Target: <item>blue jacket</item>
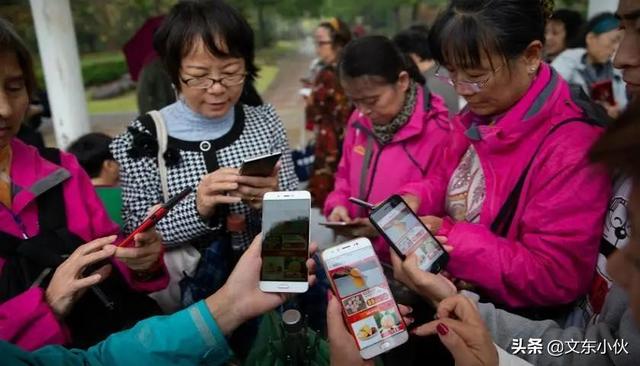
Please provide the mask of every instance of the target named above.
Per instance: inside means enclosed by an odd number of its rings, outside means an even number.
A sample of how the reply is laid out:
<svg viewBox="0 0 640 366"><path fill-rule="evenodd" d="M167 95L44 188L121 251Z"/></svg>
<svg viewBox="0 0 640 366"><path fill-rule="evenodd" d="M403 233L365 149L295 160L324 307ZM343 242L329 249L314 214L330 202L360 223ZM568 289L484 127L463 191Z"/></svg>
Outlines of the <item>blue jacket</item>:
<svg viewBox="0 0 640 366"><path fill-rule="evenodd" d="M139 322L131 329L113 334L105 340L86 350L74 349L69 350L61 346L46 346L32 352L25 351L5 341L0 341L0 352L3 365L151 365L155 366L170 365L194 365L198 364L219 365L224 364L232 354L224 337L204 302L200 301L190 307L169 316L157 316Z"/></svg>

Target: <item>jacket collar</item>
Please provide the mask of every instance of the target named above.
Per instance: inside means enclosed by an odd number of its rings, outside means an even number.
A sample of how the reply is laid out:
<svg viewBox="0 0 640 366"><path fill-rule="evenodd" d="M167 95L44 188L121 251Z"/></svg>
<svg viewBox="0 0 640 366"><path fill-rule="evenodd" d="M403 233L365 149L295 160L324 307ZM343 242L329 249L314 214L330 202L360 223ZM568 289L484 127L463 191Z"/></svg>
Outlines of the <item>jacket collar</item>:
<svg viewBox="0 0 640 366"><path fill-rule="evenodd" d="M427 119L432 115L431 110L431 92L425 92L426 85L424 86L420 86L417 91L416 102L413 112L408 122L398 131L389 144L400 142L411 138L422 133L426 126ZM353 127L364 132L370 136L374 136L372 131L373 127L371 119L356 111L359 115Z"/></svg>
<svg viewBox="0 0 640 366"><path fill-rule="evenodd" d="M63 167L48 161L40 156L38 150L14 138L11 142L11 146L13 153L11 165L11 176L14 192L12 207L14 212L18 213L31 203L38 197L57 185L61 184L71 177L71 173Z"/></svg>

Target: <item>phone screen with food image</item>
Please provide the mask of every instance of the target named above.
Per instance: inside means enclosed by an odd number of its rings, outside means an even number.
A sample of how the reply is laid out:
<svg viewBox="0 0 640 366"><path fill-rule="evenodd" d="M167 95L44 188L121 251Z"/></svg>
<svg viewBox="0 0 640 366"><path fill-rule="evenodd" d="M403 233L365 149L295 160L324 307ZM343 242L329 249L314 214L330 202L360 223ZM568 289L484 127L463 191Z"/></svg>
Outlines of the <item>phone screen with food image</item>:
<svg viewBox="0 0 640 366"><path fill-rule="evenodd" d="M379 261L372 248L366 247L342 254L344 255L326 260L327 270L344 310L346 320L361 350L365 349L384 341L406 329L388 285Z"/></svg>
<svg viewBox="0 0 640 366"><path fill-rule="evenodd" d="M415 251L418 258L418 264L419 268L425 271L429 271L434 270L438 272L446 262L449 257L442 246L428 230L420 220L411 210L401 198L397 196L393 196L373 211L370 216L371 221L381 232L394 249L403 257Z"/></svg>
<svg viewBox="0 0 640 366"><path fill-rule="evenodd" d="M263 207L264 213L263 220L264 236L262 248L262 258L263 262L261 274L261 281L307 282L307 276L306 261L308 256L309 220L309 200L303 199L290 199L288 200L263 200Z"/></svg>

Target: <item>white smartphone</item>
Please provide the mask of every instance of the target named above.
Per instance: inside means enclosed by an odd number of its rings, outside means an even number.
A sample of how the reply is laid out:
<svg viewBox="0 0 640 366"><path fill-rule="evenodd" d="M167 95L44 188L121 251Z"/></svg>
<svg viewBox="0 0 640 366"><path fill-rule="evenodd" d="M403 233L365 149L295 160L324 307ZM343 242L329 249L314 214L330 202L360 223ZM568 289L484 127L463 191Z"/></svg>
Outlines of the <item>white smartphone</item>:
<svg viewBox="0 0 640 366"><path fill-rule="evenodd" d="M263 237L261 257L262 261L260 288L263 292L302 293L308 291L308 275L306 265L309 247L309 224L311 205L311 197L309 191L290 191L288 192L269 192L264 195L262 210L262 231Z"/></svg>
<svg viewBox="0 0 640 366"><path fill-rule="evenodd" d="M322 254L322 259L334 292L342 304L344 318L359 347L361 356L365 359L370 359L380 354L388 351L408 341L408 333L396 303L392 295L381 265L369 240L365 238L359 238L327 249Z"/></svg>

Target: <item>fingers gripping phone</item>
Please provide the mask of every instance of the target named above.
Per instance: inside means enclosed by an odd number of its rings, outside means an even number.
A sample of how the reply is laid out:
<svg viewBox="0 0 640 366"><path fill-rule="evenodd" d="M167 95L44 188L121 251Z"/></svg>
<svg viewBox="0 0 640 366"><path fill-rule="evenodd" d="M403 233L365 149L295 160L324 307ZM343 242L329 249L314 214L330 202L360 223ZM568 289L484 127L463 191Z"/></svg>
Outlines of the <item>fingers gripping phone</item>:
<svg viewBox="0 0 640 366"><path fill-rule="evenodd" d="M302 293L308 290L308 277L306 265L309 247L309 224L311 204L311 197L309 191L290 191L288 192L269 192L264 195L262 213L263 242L261 255L262 261L260 289L265 292L275 292Z"/></svg>
<svg viewBox="0 0 640 366"><path fill-rule="evenodd" d="M370 213L369 218L371 222L400 257L404 260L406 256L414 251L418 257L418 266L421 270L436 273L440 272L448 262L449 256L442 246L417 216L400 196L394 195L376 207Z"/></svg>
<svg viewBox="0 0 640 366"><path fill-rule="evenodd" d="M392 295L381 265L369 240L365 238L360 238L326 249L322 254L322 259L334 292L342 305L344 318L359 347L361 356L365 359L369 359L394 348L408 341L408 333L396 303Z"/></svg>
<svg viewBox="0 0 640 366"><path fill-rule="evenodd" d="M162 218L168 214L168 212L193 191L193 188L187 187L179 193L171 198L152 213L125 239L116 246L125 247L133 245L135 235L142 232L146 231L157 224Z"/></svg>
<svg viewBox="0 0 640 366"><path fill-rule="evenodd" d="M278 153L269 154L255 157L245 160L242 164L240 168L240 175L251 176L268 177L272 175L274 169L282 154L281 152L276 152Z"/></svg>

